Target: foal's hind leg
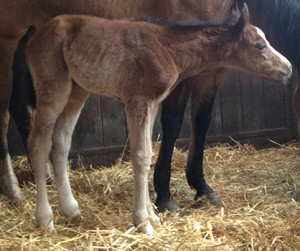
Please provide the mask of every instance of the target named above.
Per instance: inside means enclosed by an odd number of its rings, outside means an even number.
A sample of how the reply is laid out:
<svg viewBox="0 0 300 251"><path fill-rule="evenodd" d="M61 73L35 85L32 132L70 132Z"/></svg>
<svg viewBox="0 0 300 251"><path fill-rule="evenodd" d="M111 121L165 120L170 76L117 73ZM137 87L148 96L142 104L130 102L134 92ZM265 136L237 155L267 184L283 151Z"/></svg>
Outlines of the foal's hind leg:
<svg viewBox="0 0 300 251"><path fill-rule="evenodd" d="M70 183L68 178L67 165L67 161L69 152L71 145L72 135L75 126L88 93L75 84L73 88L67 104L64 110L59 117L56 123L52 138L53 143L51 152L50 157L54 171L55 176L55 180L58 193L59 205L62 214L68 217L73 219L77 218L80 214L78 203L75 199L72 194Z"/></svg>
<svg viewBox="0 0 300 251"><path fill-rule="evenodd" d="M51 138L56 121L58 117L63 110L66 104L72 88L71 82L66 76L59 79L55 79L55 81L43 81L38 78L36 82L37 90L37 109L33 127L30 133L28 143L28 152L31 164L34 171L37 194L36 219L40 228L45 229L54 229L52 209L48 201L46 181L47 167L47 163L51 147Z"/></svg>

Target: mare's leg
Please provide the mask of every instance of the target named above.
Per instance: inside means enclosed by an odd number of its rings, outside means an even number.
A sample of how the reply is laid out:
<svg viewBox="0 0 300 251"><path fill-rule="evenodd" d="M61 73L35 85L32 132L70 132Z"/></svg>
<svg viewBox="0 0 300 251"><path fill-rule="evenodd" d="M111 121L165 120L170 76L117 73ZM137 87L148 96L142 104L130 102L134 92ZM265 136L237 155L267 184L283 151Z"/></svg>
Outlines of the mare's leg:
<svg viewBox="0 0 300 251"><path fill-rule="evenodd" d="M0 37L0 84L1 88L0 95L0 188L3 193L7 195L12 202L17 203L21 200L21 194L17 179L12 168L10 156L8 152L8 148L7 135L9 123L9 114L8 110L11 93L12 83L12 73L13 57L18 43L19 37L12 38L6 37L4 38Z"/></svg>
<svg viewBox="0 0 300 251"><path fill-rule="evenodd" d="M134 189L133 212L133 221L140 231L148 234L153 232L154 230L149 220L149 203L148 184L148 175L150 168L152 153L151 126L151 119L154 115L155 107L146 97L141 96L139 97L133 98L128 102L125 103L125 109L128 123L130 138L130 146L131 158L134 174Z"/></svg>
<svg viewBox="0 0 300 251"><path fill-rule="evenodd" d="M74 84L72 91L67 104L64 110L59 117L56 123L52 138L52 149L50 154L50 158L54 171L55 178L58 195L59 205L62 214L66 216L71 218L75 218L80 215L78 203L73 196L71 189L70 183L68 178L67 165L67 161L69 152L71 145L72 135L75 126L88 93L82 89L76 84Z"/></svg>
<svg viewBox="0 0 300 251"><path fill-rule="evenodd" d="M26 62L25 53L26 44L36 30L32 26L25 35L20 41L17 49L15 53L13 67L13 86L9 110L11 115L14 120L18 130L22 138L25 148L26 146L30 128L30 123L32 114L32 110L35 109L36 101L35 92L33 86L32 79Z"/></svg>
<svg viewBox="0 0 300 251"><path fill-rule="evenodd" d="M161 125L162 123L162 140L159 155L155 166L154 177L154 184L155 190L157 194L156 205L160 211L167 210L174 211L178 210L177 202L171 199L171 194L169 188L170 179L171 173L171 162L174 146L177 138L178 138L183 120L184 113L189 96L191 88L190 82L190 78L189 80L185 81L178 86L176 88L167 98L162 104Z"/></svg>
<svg viewBox="0 0 300 251"><path fill-rule="evenodd" d="M205 73L201 75L201 83L195 84L192 93L192 136L190 146L186 170L186 174L189 185L196 190L196 198L205 194L216 204L220 204L221 202L220 198L216 195L211 187L206 183L203 171L203 156L205 140L206 135L211 119L212 110L215 98L220 85L222 84L229 71L220 69L215 71Z"/></svg>
<svg viewBox="0 0 300 251"><path fill-rule="evenodd" d="M300 133L300 125L299 121L300 117L300 90L299 81L300 77L297 75L300 73L300 69L295 73L293 73L293 79L295 86L295 90L293 100L294 109L296 113L298 120L298 130Z"/></svg>

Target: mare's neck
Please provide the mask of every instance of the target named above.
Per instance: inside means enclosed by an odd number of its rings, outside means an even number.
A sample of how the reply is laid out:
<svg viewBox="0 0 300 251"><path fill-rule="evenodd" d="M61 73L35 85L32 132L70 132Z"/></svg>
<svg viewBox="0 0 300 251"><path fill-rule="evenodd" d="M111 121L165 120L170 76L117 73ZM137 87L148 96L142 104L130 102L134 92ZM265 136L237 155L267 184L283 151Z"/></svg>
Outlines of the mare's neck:
<svg viewBox="0 0 300 251"><path fill-rule="evenodd" d="M176 20L195 20L199 19L204 20L211 20L218 21L226 19L231 10L232 0L200 0L202 1L194 0L128 0L124 1L120 0L89 0L88 2L85 0L30 0L26 1L27 9L26 13L35 23L30 24L38 26L55 16L62 14L86 14L111 19L115 19L133 17L138 17L142 14L153 17L166 18ZM12 1L12 6L19 6L19 1L15 0L9 0Z"/></svg>

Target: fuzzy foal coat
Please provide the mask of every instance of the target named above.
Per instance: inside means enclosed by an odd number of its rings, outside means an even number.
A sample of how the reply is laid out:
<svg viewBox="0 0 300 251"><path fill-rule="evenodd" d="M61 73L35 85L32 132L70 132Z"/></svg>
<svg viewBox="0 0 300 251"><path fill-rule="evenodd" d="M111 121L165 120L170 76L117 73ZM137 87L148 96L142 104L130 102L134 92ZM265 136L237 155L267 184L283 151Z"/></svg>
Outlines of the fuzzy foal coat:
<svg viewBox="0 0 300 251"><path fill-rule="evenodd" d="M33 78L37 96L37 110L33 128L30 134L28 145L29 157L34 170L37 189L37 204L36 217L41 228L54 229L52 211L47 198L46 175L46 168L49 155L53 165L58 193L59 205L62 213L68 217L77 218L80 214L78 204L72 194L66 168L68 154L71 143L71 136L83 105L88 93L96 93L121 99L124 103L130 135L131 157L134 173L134 185L133 222L144 233L154 232L150 221L159 222L158 218L153 211L149 198L148 183L148 173L150 168L152 152L151 136L153 124L159 103L183 80L202 71L224 66L241 68L259 74L280 78L283 71L287 76L291 74L291 67L288 61L268 48L269 60L252 49L251 41L262 40L262 44L267 47L267 43L255 27L246 22L247 9L243 8L243 15L234 28L225 27L209 28L197 27L178 29L144 22L114 21L85 16L60 16L55 18L37 33L28 44L27 55L28 64ZM245 55L250 61L244 60ZM239 15L239 11L232 14Z"/></svg>

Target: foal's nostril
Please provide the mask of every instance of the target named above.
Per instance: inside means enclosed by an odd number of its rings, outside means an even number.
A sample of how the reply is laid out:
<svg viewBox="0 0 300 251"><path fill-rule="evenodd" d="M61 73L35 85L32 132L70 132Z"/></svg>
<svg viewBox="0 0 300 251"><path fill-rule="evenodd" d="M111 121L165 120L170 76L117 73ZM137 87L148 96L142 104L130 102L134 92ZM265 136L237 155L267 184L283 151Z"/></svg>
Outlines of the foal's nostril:
<svg viewBox="0 0 300 251"><path fill-rule="evenodd" d="M288 72L289 78L291 77L293 72L293 68L291 64L289 64L289 74Z"/></svg>
<svg viewBox="0 0 300 251"><path fill-rule="evenodd" d="M292 73L292 70L293 68L291 63L289 63L288 66L290 73Z"/></svg>
<svg viewBox="0 0 300 251"><path fill-rule="evenodd" d="M292 67L289 67L286 71L282 71L280 72L281 80L284 84L287 84L288 83L290 78L291 78L292 74Z"/></svg>
<svg viewBox="0 0 300 251"><path fill-rule="evenodd" d="M280 74L285 75L288 77L291 77L293 69L292 65L289 61L288 63L285 70Z"/></svg>

